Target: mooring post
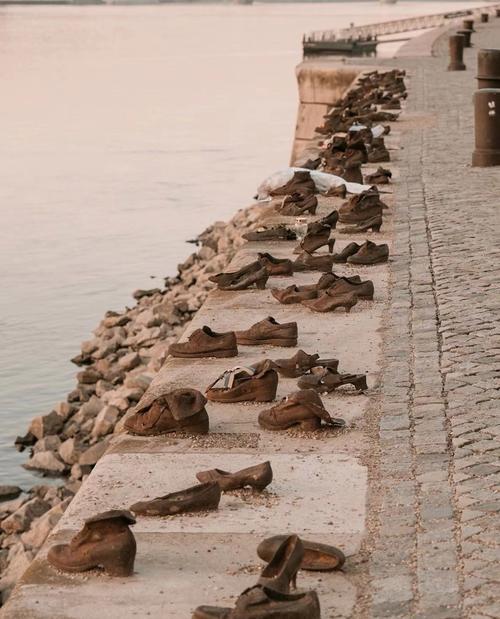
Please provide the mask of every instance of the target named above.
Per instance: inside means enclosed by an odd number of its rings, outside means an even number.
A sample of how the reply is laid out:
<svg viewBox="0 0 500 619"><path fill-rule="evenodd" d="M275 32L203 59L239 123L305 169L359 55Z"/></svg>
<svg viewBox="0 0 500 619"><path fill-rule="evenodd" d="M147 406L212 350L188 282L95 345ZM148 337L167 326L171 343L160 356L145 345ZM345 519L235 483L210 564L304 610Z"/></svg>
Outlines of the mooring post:
<svg viewBox="0 0 500 619"><path fill-rule="evenodd" d="M497 8L496 11L496 17L500 17L500 9Z"/></svg>
<svg viewBox="0 0 500 619"><path fill-rule="evenodd" d="M462 34L457 34L449 36L449 44L450 62L448 66L448 71L454 71L465 70L466 67L463 61L463 55L464 43L465 39Z"/></svg>
<svg viewBox="0 0 500 619"><path fill-rule="evenodd" d="M481 22L483 23L487 23L489 20L489 14L487 13L481 13Z"/></svg>
<svg viewBox="0 0 500 619"><path fill-rule="evenodd" d="M475 138L475 149L472 155L472 165L476 167L483 167L496 166L500 165L500 89L494 88L485 88L477 91L474 96Z"/></svg>
<svg viewBox="0 0 500 619"><path fill-rule="evenodd" d="M477 62L477 74L476 78L478 82L478 89L484 89L491 88L496 89L500 88L500 49L482 49L478 51Z"/></svg>
<svg viewBox="0 0 500 619"><path fill-rule="evenodd" d="M471 37L472 31L467 29L468 30L463 29L465 30L458 30L457 33L458 35L462 35L464 39L463 46L464 48L468 48L471 47Z"/></svg>

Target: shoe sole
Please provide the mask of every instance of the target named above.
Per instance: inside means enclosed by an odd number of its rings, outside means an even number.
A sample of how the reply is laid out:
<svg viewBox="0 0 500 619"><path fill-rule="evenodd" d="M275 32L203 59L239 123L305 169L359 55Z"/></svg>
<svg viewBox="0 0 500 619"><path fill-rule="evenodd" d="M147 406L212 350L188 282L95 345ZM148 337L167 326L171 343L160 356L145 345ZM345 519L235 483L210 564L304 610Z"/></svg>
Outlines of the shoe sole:
<svg viewBox="0 0 500 619"><path fill-rule="evenodd" d="M273 338L264 340L259 340L257 341L245 338L238 338L238 344L245 346L257 346L264 345L280 347L293 347L297 345L297 339L277 339Z"/></svg>
<svg viewBox="0 0 500 619"><path fill-rule="evenodd" d="M185 353L173 354L170 356L177 358L228 358L238 356L238 350L216 350L205 353Z"/></svg>
<svg viewBox="0 0 500 619"><path fill-rule="evenodd" d="M131 429L125 427L126 432L132 435L137 436L145 437L158 436L176 433L180 435L185 435L187 436L195 434L209 434L209 422L207 422L194 425L188 429L174 429L165 431L157 432L138 433Z"/></svg>
<svg viewBox="0 0 500 619"><path fill-rule="evenodd" d="M280 426L276 426L268 425L264 423L259 418L258 422L261 427L269 431L281 431L289 429L298 426L301 430L306 431L315 431L319 429L321 425L321 421L317 418L294 422Z"/></svg>
<svg viewBox="0 0 500 619"><path fill-rule="evenodd" d="M388 257L384 257L374 261L366 263L362 262L358 262L352 261L347 260L347 264L357 265L362 266L370 266L376 264L384 263L388 261Z"/></svg>

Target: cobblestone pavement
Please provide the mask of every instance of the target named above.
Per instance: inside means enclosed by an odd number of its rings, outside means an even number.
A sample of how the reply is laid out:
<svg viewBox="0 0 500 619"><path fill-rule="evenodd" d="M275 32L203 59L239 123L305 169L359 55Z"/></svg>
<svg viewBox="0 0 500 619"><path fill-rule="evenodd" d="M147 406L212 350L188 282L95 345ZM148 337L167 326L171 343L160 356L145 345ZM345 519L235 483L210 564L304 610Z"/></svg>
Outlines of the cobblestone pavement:
<svg viewBox="0 0 500 619"><path fill-rule="evenodd" d="M405 129L401 138L402 149L393 157L401 176L396 188L396 237L392 263L393 289L386 335L386 365L383 378L383 399L379 430L380 456L371 476L381 480L372 486L371 507L373 519L367 553L372 591L361 615L377 617L466 618L500 617L500 211L500 168L480 169L470 167L473 144L473 117L472 94L475 89L476 49L499 46L500 23L478 24L473 50L466 50L466 72L447 73L447 36L437 43L437 57L397 61L409 73L409 94Z"/></svg>

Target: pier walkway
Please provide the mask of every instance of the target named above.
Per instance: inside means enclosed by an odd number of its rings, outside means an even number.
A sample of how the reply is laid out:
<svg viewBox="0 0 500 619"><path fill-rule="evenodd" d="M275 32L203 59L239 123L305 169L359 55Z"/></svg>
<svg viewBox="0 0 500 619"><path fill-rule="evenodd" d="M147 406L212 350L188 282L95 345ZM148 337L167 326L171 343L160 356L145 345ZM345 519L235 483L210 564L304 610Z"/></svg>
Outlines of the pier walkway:
<svg viewBox="0 0 500 619"><path fill-rule="evenodd" d="M212 433L193 439L161 437L146 439L121 435L95 468L4 608L4 619L129 618L187 618L198 604L228 605L257 578L261 565L254 549L266 535L291 532L341 547L348 557L342 573L299 572L298 587L318 590L324 619L386 617L430 619L491 619L500 617L499 570L500 341L499 170L470 168L473 136L471 95L475 88L475 57L478 47L495 47L500 36L500 19L476 25L475 47L465 52L467 71L447 73L446 36L436 42L434 56L402 57L384 64L408 69L408 102L387 140L395 182L381 233L367 237L391 244L391 263L363 269L362 275L375 281L375 302L361 302L349 313L313 314L301 306L281 306L266 291L213 292L183 336L206 323L217 330L242 329L271 314L279 321L297 320L299 329L298 348L339 358L341 371L369 373L369 390L362 395L336 393L322 398L328 410L349 422L345 431L270 433L258 428L256 417L265 404L208 405ZM196 471L216 467L232 471L268 459L273 463L275 481L261 497L245 492L224 495L218 512L160 519L139 519L133 529L138 543L135 575L127 580L92 573L69 575L56 572L46 563L46 549L57 540L70 540L86 518L105 509L127 507L133 502L193 485ZM174 387L204 388L235 361L169 359L145 397L151 398ZM238 253L232 266L245 265L259 251L291 257L295 243L248 243ZM290 357L294 349L262 349L243 347L237 360L242 365L264 358ZM338 198L320 198L320 217L340 205ZM294 379L280 379L278 398L295 390ZM257 216L267 221L283 221L265 205ZM301 284L318 280L315 273L300 273L293 281ZM334 61L322 60L322 71L339 71ZM339 250L354 238L338 234ZM270 286L285 287L290 281L273 279ZM341 265L342 275L356 271Z"/></svg>

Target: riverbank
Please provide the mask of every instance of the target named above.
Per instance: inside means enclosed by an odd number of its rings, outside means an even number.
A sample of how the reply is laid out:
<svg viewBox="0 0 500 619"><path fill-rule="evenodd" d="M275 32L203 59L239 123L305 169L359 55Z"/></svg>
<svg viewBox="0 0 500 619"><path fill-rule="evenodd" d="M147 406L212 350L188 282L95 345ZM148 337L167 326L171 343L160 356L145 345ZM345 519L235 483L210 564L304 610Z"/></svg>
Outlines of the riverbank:
<svg viewBox="0 0 500 619"><path fill-rule="evenodd" d="M94 510L126 506L139 499L190 485L197 469L218 467L233 470L264 459L272 460L276 478L263 500L250 494L224 495L218 513L162 520L140 519L134 529L139 546L135 575L129 579L114 579L112 589L108 576L65 577L46 566L45 548L27 572L6 611L6 617L87 615L97 600L110 616L145 612L185 618L197 603L230 603L258 572L254 548L263 536L285 530L340 546L348 556L344 571L316 576L300 572L299 587L318 590L325 616L469 616L473 606L482 605L484 616L495 617L493 593L495 504L493 497L495 444L495 378L489 375L498 362L496 351L479 344L471 352L458 309L470 301L475 328L493 330L495 297L490 298L486 312L474 306L475 295L461 295L444 267L453 256L451 241L462 238L458 219L472 215L467 209L473 195L483 207L482 182L494 186L495 170L465 171L463 213L456 219L456 170L469 160L472 124L470 102L475 49L466 53L467 72L447 74L445 39L435 47L436 57L390 61L409 70L409 103L388 137L395 192L386 198L390 209L381 233L371 238L391 244L391 263L369 268L376 292L375 302L361 302L350 314L314 315L301 306L279 306L267 291L231 293L212 291L183 334L182 339L205 323L219 330L244 328L271 313L281 322L297 320L301 349L339 357L344 371L368 373L370 390L359 396L350 392L323 397L328 411L347 420L347 429L316 435L268 433L256 425L256 414L263 405L209 405L211 434L202 439L141 439L121 434L99 462L49 540L68 540ZM175 384L202 390L232 362L201 360L191 363L169 358L145 395L152 399ZM252 243L238 248L229 268L246 265L258 250L289 257L296 243ZM487 46L498 33L498 24L478 26L477 44ZM451 123L449 99L460 102L454 137L443 131ZM241 352L242 364L279 351L251 349ZM320 198L319 216L343 203L337 198ZM284 219L258 207L259 221L280 223ZM481 407L484 419L480 428L475 426L468 406ZM451 157L444 139L455 139L461 129L461 144ZM443 82L428 102L423 98L425 84ZM278 397L291 392L294 382L280 381ZM444 166L435 159L435 144L450 158ZM473 354L483 359L472 368L461 359ZM316 277L302 273L295 276L296 283L308 283ZM493 270L483 282L494 289L497 275ZM488 244L494 249L495 214L489 213L493 234ZM338 234L339 246L354 239ZM301 98L301 102L326 104L323 100ZM454 262L459 271L472 261ZM342 274L356 273L356 269L341 267ZM441 177L437 181L434 166L440 165Z"/></svg>

